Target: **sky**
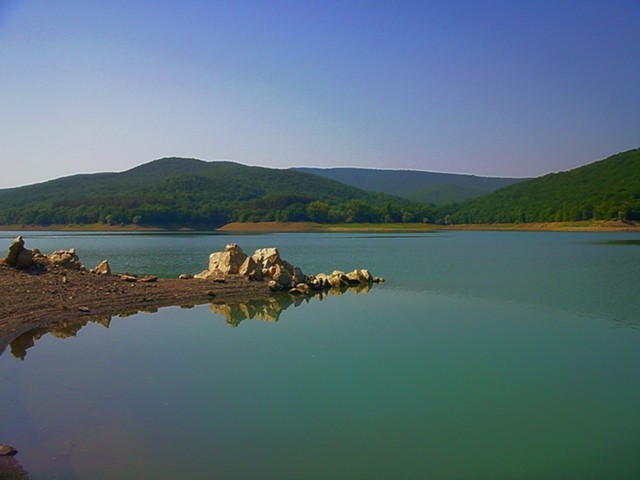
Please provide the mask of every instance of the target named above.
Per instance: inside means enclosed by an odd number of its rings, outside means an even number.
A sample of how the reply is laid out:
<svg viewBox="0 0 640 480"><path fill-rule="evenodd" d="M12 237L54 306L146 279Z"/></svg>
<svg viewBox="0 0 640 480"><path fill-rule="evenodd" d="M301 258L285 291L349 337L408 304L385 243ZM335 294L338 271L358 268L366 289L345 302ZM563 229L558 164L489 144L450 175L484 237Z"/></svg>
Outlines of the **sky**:
<svg viewBox="0 0 640 480"><path fill-rule="evenodd" d="M12 0L0 0L0 188L29 184L78 173L122 171L164 156L178 156L281 168L296 166L349 166L465 173L487 176L535 176L574 168L640 145L640 0L443 1L326 1Z"/></svg>

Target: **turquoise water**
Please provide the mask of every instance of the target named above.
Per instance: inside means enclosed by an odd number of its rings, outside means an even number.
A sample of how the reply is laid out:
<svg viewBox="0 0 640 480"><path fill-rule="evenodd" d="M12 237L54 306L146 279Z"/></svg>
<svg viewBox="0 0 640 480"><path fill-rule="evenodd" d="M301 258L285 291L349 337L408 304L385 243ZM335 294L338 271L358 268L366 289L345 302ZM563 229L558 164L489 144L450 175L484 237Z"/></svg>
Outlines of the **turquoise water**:
<svg viewBox="0 0 640 480"><path fill-rule="evenodd" d="M388 280L365 295L350 293L302 303L282 311L277 321L244 320L234 329L206 304L191 309L167 308L155 313L112 319L108 327L90 322L69 339L44 334L20 361L8 349L0 358L0 443L9 443L21 450L16 458L32 478L320 478L454 478L459 479L636 478L640 477L640 315L640 235L592 233L450 232L414 235L332 234L205 235L25 234L27 246L50 250L75 247L86 266L108 257L114 270L170 276L203 270L209 253L235 241L245 250L277 245L284 257L309 273L365 267ZM15 234L1 233L0 243L8 244Z"/></svg>

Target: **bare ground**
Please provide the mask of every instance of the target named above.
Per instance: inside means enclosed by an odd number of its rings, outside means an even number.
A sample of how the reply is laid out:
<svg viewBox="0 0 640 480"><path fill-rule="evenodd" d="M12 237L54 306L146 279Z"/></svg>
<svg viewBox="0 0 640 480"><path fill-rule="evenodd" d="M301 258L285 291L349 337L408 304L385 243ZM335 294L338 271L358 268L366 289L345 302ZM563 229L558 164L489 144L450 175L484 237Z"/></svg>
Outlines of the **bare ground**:
<svg viewBox="0 0 640 480"><path fill-rule="evenodd" d="M122 280L118 275L100 275L57 267L38 267L20 271L0 263L0 355L11 341L23 333L32 329L46 326L60 321L82 317L100 317L136 313L140 311L154 311L161 307L179 305L195 305L209 302L214 298L218 301L232 301L247 298L269 297L270 292L265 282L249 281L239 276L227 276L223 283L212 280L188 279L159 279L151 282Z"/></svg>

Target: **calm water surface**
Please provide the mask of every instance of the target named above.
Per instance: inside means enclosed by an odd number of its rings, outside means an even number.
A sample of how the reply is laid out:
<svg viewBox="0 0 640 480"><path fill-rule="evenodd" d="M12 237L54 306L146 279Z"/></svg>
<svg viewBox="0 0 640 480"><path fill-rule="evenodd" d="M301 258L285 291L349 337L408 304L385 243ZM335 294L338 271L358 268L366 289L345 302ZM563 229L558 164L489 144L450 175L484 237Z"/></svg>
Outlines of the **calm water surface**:
<svg viewBox="0 0 640 480"><path fill-rule="evenodd" d="M93 266L106 257L114 270L170 276L205 269L208 253L236 241L245 251L277 245L283 257L310 273L364 267L388 280L365 295L351 293L308 301L261 319L227 322L222 306L174 307L79 327L68 326L41 337L27 350L15 344L0 356L0 443L9 443L21 450L16 458L31 479L248 478L453 478L457 479L640 478L640 280L640 234L456 232L411 235L318 234L220 235L61 234L25 233L27 246L47 251L75 246L84 265ZM1 232L0 243L7 245L16 234Z"/></svg>

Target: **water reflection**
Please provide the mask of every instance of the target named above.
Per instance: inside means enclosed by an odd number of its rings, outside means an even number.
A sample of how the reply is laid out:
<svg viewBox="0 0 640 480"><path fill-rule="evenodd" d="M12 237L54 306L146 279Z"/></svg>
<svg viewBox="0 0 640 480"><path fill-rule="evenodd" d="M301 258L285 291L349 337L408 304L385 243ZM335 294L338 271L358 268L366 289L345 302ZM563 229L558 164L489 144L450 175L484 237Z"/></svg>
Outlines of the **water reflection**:
<svg viewBox="0 0 640 480"><path fill-rule="evenodd" d="M237 327L242 321L254 319L274 323L278 321L282 312L292 306L297 307L314 299L321 301L327 297L339 295L349 292L356 294L367 294L372 286L368 284L361 284L353 286L335 287L327 291L313 292L307 295L286 293L276 294L262 298L255 298L232 302L212 301L209 308L213 314L222 315L230 327ZM62 339L76 336L79 331L89 323L97 323L109 329L113 316L107 315L103 316L95 316L79 317L61 321L23 333L10 342L11 355L23 361L27 355L27 350L34 347L37 340L48 334ZM124 312L118 315L122 318L130 316L133 312ZM191 308L195 305L182 305L181 308ZM152 313L158 309L147 309L144 311Z"/></svg>
<svg viewBox="0 0 640 480"><path fill-rule="evenodd" d="M348 291L358 294L367 294L372 286L368 284L361 284L359 285L339 288L335 287L326 292L322 291L314 292L309 295L282 295L270 297L262 299L256 299L235 303L223 303L211 302L210 309L212 313L224 316L228 326L237 327L242 321L254 319L274 323L278 321L282 312L292 306L297 307L314 299L322 300L329 295L340 295Z"/></svg>
<svg viewBox="0 0 640 480"><path fill-rule="evenodd" d="M592 242L596 245L629 245L640 246L640 239L625 239L621 240L611 240L596 242Z"/></svg>

